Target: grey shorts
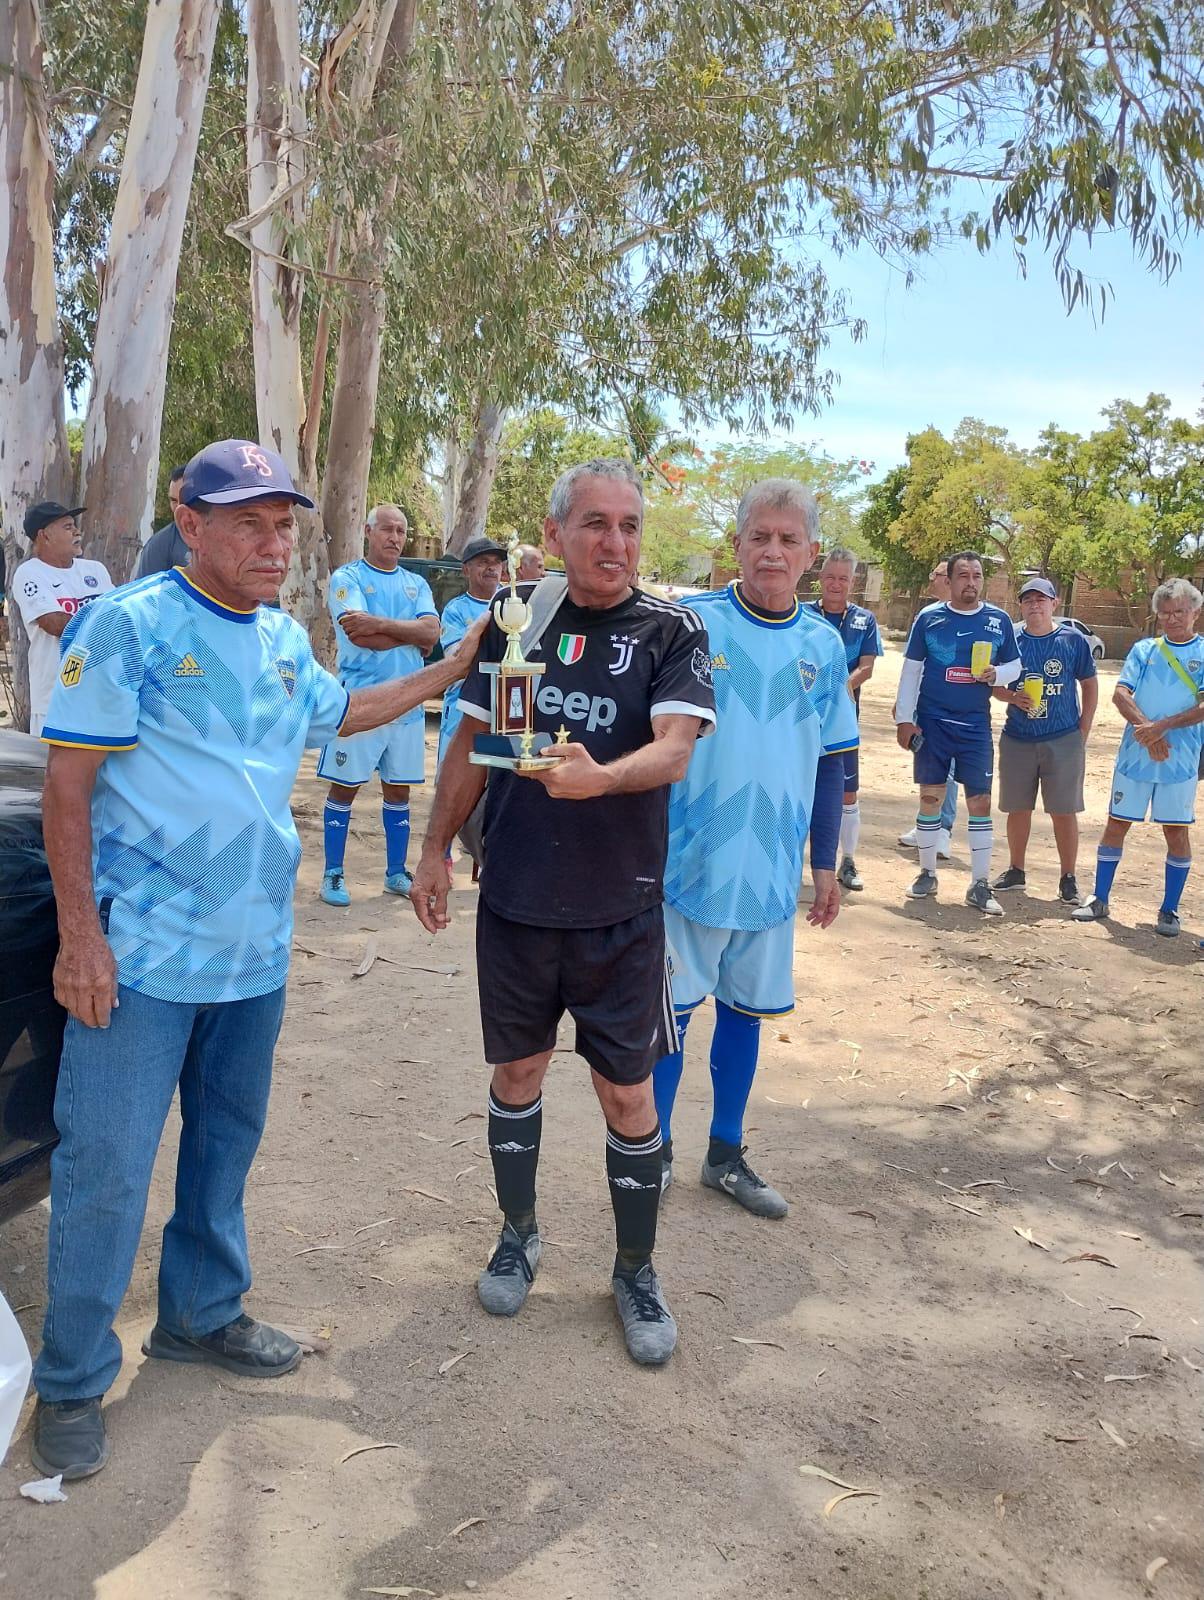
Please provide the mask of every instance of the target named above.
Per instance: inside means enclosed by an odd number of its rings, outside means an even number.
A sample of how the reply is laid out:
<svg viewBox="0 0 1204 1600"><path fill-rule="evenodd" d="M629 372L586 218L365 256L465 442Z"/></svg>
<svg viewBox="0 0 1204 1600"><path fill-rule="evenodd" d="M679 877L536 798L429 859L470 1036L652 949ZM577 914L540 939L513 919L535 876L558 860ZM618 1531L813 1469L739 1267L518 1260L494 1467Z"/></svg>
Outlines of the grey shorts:
<svg viewBox="0 0 1204 1600"><path fill-rule="evenodd" d="M1035 807L1039 786L1044 809L1047 813L1062 814L1079 813L1084 810L1085 749L1080 732L1074 730L1057 738L1027 741L1001 734L1000 743L998 805L1002 812L1032 811Z"/></svg>

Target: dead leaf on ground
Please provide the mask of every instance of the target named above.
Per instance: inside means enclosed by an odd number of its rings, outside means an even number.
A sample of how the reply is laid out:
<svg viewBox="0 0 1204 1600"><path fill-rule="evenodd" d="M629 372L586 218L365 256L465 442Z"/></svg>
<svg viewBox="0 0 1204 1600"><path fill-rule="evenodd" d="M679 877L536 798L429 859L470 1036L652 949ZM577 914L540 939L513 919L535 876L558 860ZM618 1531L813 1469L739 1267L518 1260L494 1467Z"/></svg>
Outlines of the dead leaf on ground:
<svg viewBox="0 0 1204 1600"><path fill-rule="evenodd" d="M940 1199L945 1203L963 1212L979 1217L983 1215L982 1210L962 1203L956 1200L951 1199L946 1196L941 1196Z"/></svg>
<svg viewBox="0 0 1204 1600"><path fill-rule="evenodd" d="M1104 1383L1110 1383L1119 1381L1130 1382L1145 1381L1151 1375L1147 1374L1106 1374L1103 1379Z"/></svg>
<svg viewBox="0 0 1204 1600"><path fill-rule="evenodd" d="M1067 1172L1069 1169L1060 1165L1049 1156L1045 1156L1045 1160L1047 1165L1053 1169L1060 1172Z"/></svg>
<svg viewBox="0 0 1204 1600"><path fill-rule="evenodd" d="M364 956L352 974L353 978L361 978L367 975L377 960L377 940L369 939L366 946Z"/></svg>
<svg viewBox="0 0 1204 1600"><path fill-rule="evenodd" d="M1055 1442L1073 1444L1087 1441L1088 1436L1080 1435L1068 1436L1050 1435L1050 1438Z"/></svg>
<svg viewBox="0 0 1204 1600"><path fill-rule="evenodd" d="M467 1357L471 1352L466 1350L459 1353L440 1364L438 1368L438 1376L446 1376L456 1365Z"/></svg>
<svg viewBox="0 0 1204 1600"><path fill-rule="evenodd" d="M849 1212L849 1216L854 1216L863 1217L876 1222L877 1218L873 1212L863 1209L857 1209Z"/></svg>
<svg viewBox="0 0 1204 1600"><path fill-rule="evenodd" d="M1145 1321L1145 1316L1134 1308L1130 1308L1119 1305L1109 1305L1105 1309L1132 1315L1137 1317L1139 1323Z"/></svg>
<svg viewBox="0 0 1204 1600"><path fill-rule="evenodd" d="M392 1217L388 1217L369 1224L365 1225L355 1230L353 1234L353 1238L373 1229L395 1221L396 1219Z"/></svg>
<svg viewBox="0 0 1204 1600"><path fill-rule="evenodd" d="M1126 1230L1114 1230L1118 1236L1124 1237L1136 1241L1140 1242L1143 1237L1139 1234L1134 1232L1130 1232Z"/></svg>
<svg viewBox="0 0 1204 1600"><path fill-rule="evenodd" d="M838 1505L852 1498L867 1497L880 1497L880 1492L870 1489L852 1489L845 1490L833 1497L824 1505L822 1514L828 1518Z"/></svg>
<svg viewBox="0 0 1204 1600"><path fill-rule="evenodd" d="M717 1300L722 1305L726 1307L726 1302L724 1298L716 1292L704 1289L695 1289L693 1293Z"/></svg>
<svg viewBox="0 0 1204 1600"><path fill-rule="evenodd" d="M770 1347L784 1352L786 1347L777 1341L732 1335L730 1338L741 1345Z"/></svg>
<svg viewBox="0 0 1204 1600"><path fill-rule="evenodd" d="M961 1105L949 1102L936 1102L934 1108L941 1109L947 1109L965 1114L967 1108Z"/></svg>
<svg viewBox="0 0 1204 1600"><path fill-rule="evenodd" d="M1127 1448L1126 1442L1120 1435L1116 1429L1108 1422L1102 1419L1097 1419L1099 1425L1109 1439L1121 1448Z"/></svg>
<svg viewBox="0 0 1204 1600"><path fill-rule="evenodd" d="M1182 1356L1181 1359L1186 1366L1198 1373L1204 1370L1186 1356Z"/></svg>
<svg viewBox="0 0 1204 1600"><path fill-rule="evenodd" d="M482 1516L474 1516L464 1520L455 1526L447 1536L448 1539L455 1538L470 1528L476 1525L483 1524L485 1520Z"/></svg>
<svg viewBox="0 0 1204 1600"><path fill-rule="evenodd" d="M445 1205L449 1205L452 1203L447 1198L427 1190L416 1187L407 1187L404 1191L409 1193L436 1201Z"/></svg>
<svg viewBox="0 0 1204 1600"><path fill-rule="evenodd" d="M1081 1261L1091 1261L1115 1269L1116 1264L1108 1258L1097 1252L1088 1251L1063 1259L1063 1265Z"/></svg>
<svg viewBox="0 0 1204 1600"><path fill-rule="evenodd" d="M1172 1187L1178 1187L1177 1180L1170 1177L1159 1169L1158 1177L1165 1183Z"/></svg>
<svg viewBox="0 0 1204 1600"><path fill-rule="evenodd" d="M1051 1247L1043 1243L1035 1238L1030 1228L1022 1228L1013 1226L1013 1232L1031 1245L1045 1252L1049 1252Z"/></svg>
<svg viewBox="0 0 1204 1600"><path fill-rule="evenodd" d="M1151 1561L1147 1566L1144 1574L1146 1582L1152 1582L1161 1570L1169 1564L1168 1558L1162 1557L1158 1557Z"/></svg>
<svg viewBox="0 0 1204 1600"><path fill-rule="evenodd" d="M364 1594L393 1597L420 1596L434 1596L435 1592L425 1588L403 1585L396 1586L380 1586L363 1588L360 1592Z"/></svg>
<svg viewBox="0 0 1204 1600"><path fill-rule="evenodd" d="M961 1186L964 1191L968 1191L983 1187L998 1187L1011 1189L1013 1186L1005 1180L976 1180L965 1184Z"/></svg>
<svg viewBox="0 0 1204 1600"><path fill-rule="evenodd" d="M804 1464L797 1467L800 1475L815 1477L822 1479L840 1488L850 1490L856 1490L858 1486L851 1485L823 1468L812 1464Z"/></svg>
<svg viewBox="0 0 1204 1600"><path fill-rule="evenodd" d="M371 1443L354 1448L341 1457L339 1462L340 1466L360 1454L383 1450L404 1448L401 1443L385 1441L381 1442Z"/></svg>
<svg viewBox="0 0 1204 1600"><path fill-rule="evenodd" d="M1176 1219L1204 1219L1204 1212L1193 1210L1178 1210L1173 1214Z"/></svg>

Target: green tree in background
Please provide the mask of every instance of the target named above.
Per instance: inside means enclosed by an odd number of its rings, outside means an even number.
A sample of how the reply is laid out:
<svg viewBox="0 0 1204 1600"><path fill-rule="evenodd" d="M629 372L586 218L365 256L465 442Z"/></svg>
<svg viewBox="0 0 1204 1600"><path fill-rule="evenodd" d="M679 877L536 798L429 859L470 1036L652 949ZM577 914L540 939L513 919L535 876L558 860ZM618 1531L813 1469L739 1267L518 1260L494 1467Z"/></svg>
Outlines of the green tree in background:
<svg viewBox="0 0 1204 1600"><path fill-rule="evenodd" d="M908 591L914 605L927 580L933 562L921 554L914 553L907 543L892 532L902 515L911 469L905 464L900 464L889 471L883 479L868 488L858 526L859 537L871 560L882 567L889 586Z"/></svg>
<svg viewBox="0 0 1204 1600"><path fill-rule="evenodd" d="M567 468L599 456L631 455L625 442L594 427L578 424L549 406L510 420L503 428L498 467L490 502L486 531L491 537L504 541L514 533L524 542L540 544L551 488L559 474Z"/></svg>

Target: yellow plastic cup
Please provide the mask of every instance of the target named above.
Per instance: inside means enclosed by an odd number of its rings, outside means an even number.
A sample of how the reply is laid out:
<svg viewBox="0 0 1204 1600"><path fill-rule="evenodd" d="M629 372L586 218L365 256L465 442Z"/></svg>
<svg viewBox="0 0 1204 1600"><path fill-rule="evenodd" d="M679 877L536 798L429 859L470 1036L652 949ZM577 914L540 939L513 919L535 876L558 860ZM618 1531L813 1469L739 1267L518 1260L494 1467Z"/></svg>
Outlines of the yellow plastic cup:
<svg viewBox="0 0 1204 1600"><path fill-rule="evenodd" d="M977 677L986 672L992 665L992 644L984 639L973 642L971 654L971 672L973 676Z"/></svg>
<svg viewBox="0 0 1204 1600"><path fill-rule="evenodd" d="M1042 674L1026 674L1023 681L1023 691L1029 699L1034 709L1039 708L1043 698L1044 686L1044 680Z"/></svg>

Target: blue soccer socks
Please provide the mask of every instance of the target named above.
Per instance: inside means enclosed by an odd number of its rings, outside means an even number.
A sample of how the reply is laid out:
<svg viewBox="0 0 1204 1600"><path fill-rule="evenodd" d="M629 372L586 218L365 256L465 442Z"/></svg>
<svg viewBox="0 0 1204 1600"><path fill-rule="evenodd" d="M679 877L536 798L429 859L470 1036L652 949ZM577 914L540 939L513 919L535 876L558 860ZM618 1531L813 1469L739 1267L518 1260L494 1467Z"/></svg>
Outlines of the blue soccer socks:
<svg viewBox="0 0 1204 1600"><path fill-rule="evenodd" d="M386 850L386 873L390 876L405 871L410 835L410 803L396 803L382 800L382 818Z"/></svg>
<svg viewBox="0 0 1204 1600"><path fill-rule="evenodd" d="M341 872L344 866L347 838L352 809L351 805L327 800L323 815L325 870Z"/></svg>
<svg viewBox="0 0 1204 1600"><path fill-rule="evenodd" d="M664 1160L672 1161L671 1122L673 1109L683 1071L686 1028L693 1013L693 1008L676 1011L679 1048L663 1057L655 1065L653 1071L653 1092L663 1142Z"/></svg>
<svg viewBox="0 0 1204 1600"><path fill-rule="evenodd" d="M1096 871L1094 889L1094 899L1104 903L1109 901L1113 884L1122 856L1122 847L1101 845L1097 849Z"/></svg>
<svg viewBox="0 0 1204 1600"><path fill-rule="evenodd" d="M1191 856L1179 857L1168 854L1165 859L1165 886L1163 902L1160 909L1164 912L1176 912L1191 868Z"/></svg>
<svg viewBox="0 0 1204 1600"><path fill-rule="evenodd" d="M710 1132L711 1140L738 1147L742 1144L744 1115L758 1064L760 1032L760 1018L736 1011L716 998L716 1021L711 1046L710 1065L713 1093L713 1112Z"/></svg>

